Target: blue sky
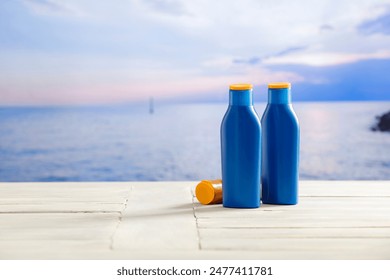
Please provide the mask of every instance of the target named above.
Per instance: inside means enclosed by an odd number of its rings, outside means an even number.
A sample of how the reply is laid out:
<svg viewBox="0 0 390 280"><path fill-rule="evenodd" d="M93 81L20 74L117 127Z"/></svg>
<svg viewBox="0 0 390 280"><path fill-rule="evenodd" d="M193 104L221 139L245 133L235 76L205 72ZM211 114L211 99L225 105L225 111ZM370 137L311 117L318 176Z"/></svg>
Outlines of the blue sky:
<svg viewBox="0 0 390 280"><path fill-rule="evenodd" d="M334 0L328 1L267 1L245 0L240 1L129 0L97 1L84 0L5 0L0 2L0 105L37 105L123 103L148 99L151 95L158 99L216 101L226 98L229 83L248 82L255 84L255 95L257 100L266 100L266 83L277 81L291 81L295 100L390 100L390 1L361 0L357 1Z"/></svg>

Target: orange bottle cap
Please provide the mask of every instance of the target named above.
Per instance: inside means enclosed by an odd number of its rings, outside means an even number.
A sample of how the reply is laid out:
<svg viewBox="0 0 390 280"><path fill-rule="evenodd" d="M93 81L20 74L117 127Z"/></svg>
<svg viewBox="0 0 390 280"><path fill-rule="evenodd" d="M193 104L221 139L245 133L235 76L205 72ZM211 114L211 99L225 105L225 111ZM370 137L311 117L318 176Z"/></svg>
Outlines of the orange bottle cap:
<svg viewBox="0 0 390 280"><path fill-rule="evenodd" d="M206 205L213 204L222 203L222 180L203 180L196 186L195 193L197 198L200 203Z"/></svg>
<svg viewBox="0 0 390 280"><path fill-rule="evenodd" d="M268 88L273 89L278 89L291 88L291 84L287 82L276 82L274 83L270 83L268 84Z"/></svg>
<svg viewBox="0 0 390 280"><path fill-rule="evenodd" d="M253 88L252 84L234 84L230 85L230 90L249 90Z"/></svg>

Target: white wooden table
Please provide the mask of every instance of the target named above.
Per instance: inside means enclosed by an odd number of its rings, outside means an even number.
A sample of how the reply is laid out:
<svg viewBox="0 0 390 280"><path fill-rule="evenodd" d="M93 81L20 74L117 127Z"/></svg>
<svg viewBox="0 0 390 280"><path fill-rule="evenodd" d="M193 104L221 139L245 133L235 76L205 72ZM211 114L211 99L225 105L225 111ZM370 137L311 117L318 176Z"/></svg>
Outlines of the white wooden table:
<svg viewBox="0 0 390 280"><path fill-rule="evenodd" d="M300 186L300 202L295 206L262 205L259 209L228 209L218 205L205 206L199 204L194 196L194 189L197 182L132 182L44 183L0 183L0 259L390 259L390 181L301 181Z"/></svg>

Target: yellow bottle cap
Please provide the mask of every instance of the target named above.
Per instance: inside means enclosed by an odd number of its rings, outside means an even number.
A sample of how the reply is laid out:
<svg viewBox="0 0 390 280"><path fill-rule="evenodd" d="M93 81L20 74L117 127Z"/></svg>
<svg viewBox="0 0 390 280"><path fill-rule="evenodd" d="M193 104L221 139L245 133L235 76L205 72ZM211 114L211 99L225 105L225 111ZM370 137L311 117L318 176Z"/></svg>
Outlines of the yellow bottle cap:
<svg viewBox="0 0 390 280"><path fill-rule="evenodd" d="M291 84L287 82L277 82L275 83L270 83L268 84L268 88L272 89L276 89L291 88Z"/></svg>
<svg viewBox="0 0 390 280"><path fill-rule="evenodd" d="M248 90L253 88L252 84L234 84L230 85L230 90Z"/></svg>
<svg viewBox="0 0 390 280"><path fill-rule="evenodd" d="M212 204L222 203L222 180L203 180L196 186L195 193L197 198L200 203L205 205Z"/></svg>

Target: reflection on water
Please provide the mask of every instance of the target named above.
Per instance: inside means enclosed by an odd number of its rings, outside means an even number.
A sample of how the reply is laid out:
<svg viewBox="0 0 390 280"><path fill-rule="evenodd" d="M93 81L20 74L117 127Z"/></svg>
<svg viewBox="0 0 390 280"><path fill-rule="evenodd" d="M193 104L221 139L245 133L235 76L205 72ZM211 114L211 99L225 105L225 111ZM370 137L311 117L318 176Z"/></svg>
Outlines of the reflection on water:
<svg viewBox="0 0 390 280"><path fill-rule="evenodd" d="M204 104L156 105L154 114L150 114L148 103L144 106L112 107L44 108L0 108L0 181L110 181L139 180L196 180L220 177L220 154L219 135L220 123L226 110L227 104ZM370 128L375 120L375 116L389 110L390 102L367 102L363 103L295 103L294 108L301 124L301 148L300 179L390 179L390 133L372 132ZM256 104L256 110L261 117L265 104Z"/></svg>
<svg viewBox="0 0 390 280"><path fill-rule="evenodd" d="M375 119L375 116L390 107L388 103L305 103L296 105L297 111L301 118L302 136L301 167L301 178L346 179L390 179L390 170L382 167L390 162L390 154L383 151L390 150L390 134L382 133L373 133L370 129Z"/></svg>

